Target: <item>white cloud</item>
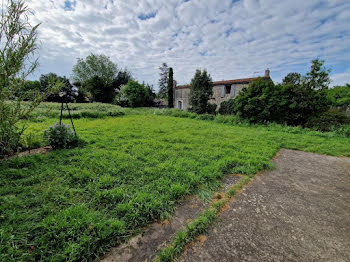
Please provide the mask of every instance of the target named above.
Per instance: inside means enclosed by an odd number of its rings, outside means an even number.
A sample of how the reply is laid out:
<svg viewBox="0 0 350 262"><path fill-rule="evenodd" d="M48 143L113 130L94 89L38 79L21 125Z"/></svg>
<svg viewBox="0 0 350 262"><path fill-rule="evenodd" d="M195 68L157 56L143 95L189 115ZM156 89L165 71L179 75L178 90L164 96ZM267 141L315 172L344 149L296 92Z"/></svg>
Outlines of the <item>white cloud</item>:
<svg viewBox="0 0 350 262"><path fill-rule="evenodd" d="M350 2L346 0L342 1L328 0L292 0L288 1L266 0L262 1L254 0L233 1L215 0L208 1L192 0L187 2L172 0L79 0L67 11L65 0L30 0L29 5L35 12L34 22L41 22L40 28L41 50L40 55L41 67L37 74L53 71L60 74L69 76L77 58L86 56L91 53L102 53L108 55L121 67L128 67L139 81L149 82L157 87L158 67L163 61L174 68L175 79L180 83L188 83L197 68L206 68L215 80L251 77L257 70L261 76L265 68L269 67L274 80L278 81L290 71L307 71L309 62L316 56L326 60L326 66L332 67L336 73L332 79L348 79L350 67L350 33L348 29L350 22Z"/></svg>
<svg viewBox="0 0 350 262"><path fill-rule="evenodd" d="M332 75L331 80L332 80L331 85L331 86L335 86L340 85L350 84L350 69L349 69L343 73L340 73Z"/></svg>

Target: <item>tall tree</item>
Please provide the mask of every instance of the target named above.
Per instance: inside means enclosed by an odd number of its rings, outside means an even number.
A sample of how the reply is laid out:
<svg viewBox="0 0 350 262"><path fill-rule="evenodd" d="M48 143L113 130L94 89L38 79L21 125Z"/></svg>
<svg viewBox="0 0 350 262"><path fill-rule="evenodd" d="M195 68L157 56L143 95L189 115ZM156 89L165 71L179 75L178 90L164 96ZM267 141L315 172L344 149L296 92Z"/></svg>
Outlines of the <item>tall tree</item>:
<svg viewBox="0 0 350 262"><path fill-rule="evenodd" d="M173 70L170 66L169 72L168 83L168 106L169 108L173 108L174 106L174 87L173 74Z"/></svg>
<svg viewBox="0 0 350 262"><path fill-rule="evenodd" d="M209 111L209 104L208 102L212 95L213 95L213 91L212 89L213 85L211 76L210 76L205 69L202 73L201 70L197 70L194 77L191 81L190 90L190 99L191 111L201 114L206 113Z"/></svg>
<svg viewBox="0 0 350 262"><path fill-rule="evenodd" d="M308 86L310 88L316 90L327 90L330 83L330 76L329 78L330 69L326 69L324 65L325 61L317 58L317 59L312 60L311 68L310 72L308 72L304 78L304 84Z"/></svg>
<svg viewBox="0 0 350 262"><path fill-rule="evenodd" d="M164 63L159 67L160 73L159 72L160 77L158 82L159 84L158 98L163 98L163 99L167 98L167 89L169 72L169 68L167 64L165 63Z"/></svg>
<svg viewBox="0 0 350 262"><path fill-rule="evenodd" d="M111 85L114 79L116 78L119 71L117 65L113 62L112 62L108 56L101 54L102 55L91 54L84 59L78 57L76 65L73 68L73 73L72 75L74 82L80 82L82 85L89 80L96 76L100 78L104 85Z"/></svg>
<svg viewBox="0 0 350 262"><path fill-rule="evenodd" d="M52 82L49 87L44 93L37 91L26 92L25 82L27 77L34 72L38 65L38 60L35 55L38 48L37 41L38 37L37 30L39 25L33 25L30 23L33 13L23 1L8 0L5 4L3 0L1 7L0 34L0 156L17 150L24 127L20 128L18 122L34 110L46 96L50 94L52 91L61 88L60 84ZM21 102L26 99L31 102L25 104Z"/></svg>

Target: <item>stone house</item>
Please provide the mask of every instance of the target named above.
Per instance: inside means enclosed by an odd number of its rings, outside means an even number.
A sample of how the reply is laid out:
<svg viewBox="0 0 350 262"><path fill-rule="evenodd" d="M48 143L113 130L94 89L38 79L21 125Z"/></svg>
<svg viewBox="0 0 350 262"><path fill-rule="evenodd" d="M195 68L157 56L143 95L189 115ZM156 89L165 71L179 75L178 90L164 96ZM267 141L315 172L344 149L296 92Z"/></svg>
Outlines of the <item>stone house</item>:
<svg viewBox="0 0 350 262"><path fill-rule="evenodd" d="M248 87L249 83L253 81L253 80L257 78L247 78L243 79L225 80L213 82L213 95L209 102L217 104L219 109L221 102L229 100L231 98L235 98L238 94L244 87ZM182 85L178 86L175 86L174 99L174 107L180 109L187 110L190 106L189 102L190 90L190 85ZM270 79L270 73L269 69L267 69L263 78Z"/></svg>

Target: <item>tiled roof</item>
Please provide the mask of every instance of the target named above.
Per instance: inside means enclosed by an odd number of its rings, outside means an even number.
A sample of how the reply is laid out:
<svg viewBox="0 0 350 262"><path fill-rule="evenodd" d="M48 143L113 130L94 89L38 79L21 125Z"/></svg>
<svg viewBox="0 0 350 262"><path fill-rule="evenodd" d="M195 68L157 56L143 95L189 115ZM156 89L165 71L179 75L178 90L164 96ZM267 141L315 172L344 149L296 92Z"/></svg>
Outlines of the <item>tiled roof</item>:
<svg viewBox="0 0 350 262"><path fill-rule="evenodd" d="M247 78L241 79L227 80L217 81L213 82L213 86L223 85L234 84L246 84L251 82L255 79L259 78L260 77L257 77L253 78ZM188 85L184 85L176 86L176 89L181 89L190 88L190 87L189 83ZM270 77L262 77L265 79L270 79Z"/></svg>

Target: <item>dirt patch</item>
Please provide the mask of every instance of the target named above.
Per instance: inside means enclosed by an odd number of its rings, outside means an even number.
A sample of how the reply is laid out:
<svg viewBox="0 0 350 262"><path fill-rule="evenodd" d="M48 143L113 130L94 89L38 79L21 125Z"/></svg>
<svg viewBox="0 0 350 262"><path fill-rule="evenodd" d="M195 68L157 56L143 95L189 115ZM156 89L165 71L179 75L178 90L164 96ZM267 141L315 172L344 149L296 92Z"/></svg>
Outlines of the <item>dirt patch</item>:
<svg viewBox="0 0 350 262"><path fill-rule="evenodd" d="M36 154L44 154L48 153L53 150L51 146L46 146L44 147L38 148L24 151L19 153L18 154L6 157L3 159L5 160L17 157L21 157Z"/></svg>
<svg viewBox="0 0 350 262"><path fill-rule="evenodd" d="M154 223L147 227L142 234L134 237L124 244L112 249L101 261L106 262L139 262L152 261L156 256L158 250L163 247L171 241L179 230L183 230L188 223L195 218L206 208L210 206L210 202L205 202L196 196L191 196L182 201L177 207L174 214L171 218L158 223ZM238 182L241 177L234 175L224 177L222 189L229 188ZM206 236L201 236L197 239L200 243L204 243L206 240ZM224 195L221 193L216 193L214 199L218 199Z"/></svg>
<svg viewBox="0 0 350 262"><path fill-rule="evenodd" d="M208 231L206 242L195 242L190 245L179 261L271 261L350 261L350 250L348 246L350 242L350 236L349 232L350 224L350 159L334 157L283 149L273 161L276 169L266 171L254 178L230 204L230 208L220 215L218 223Z"/></svg>

